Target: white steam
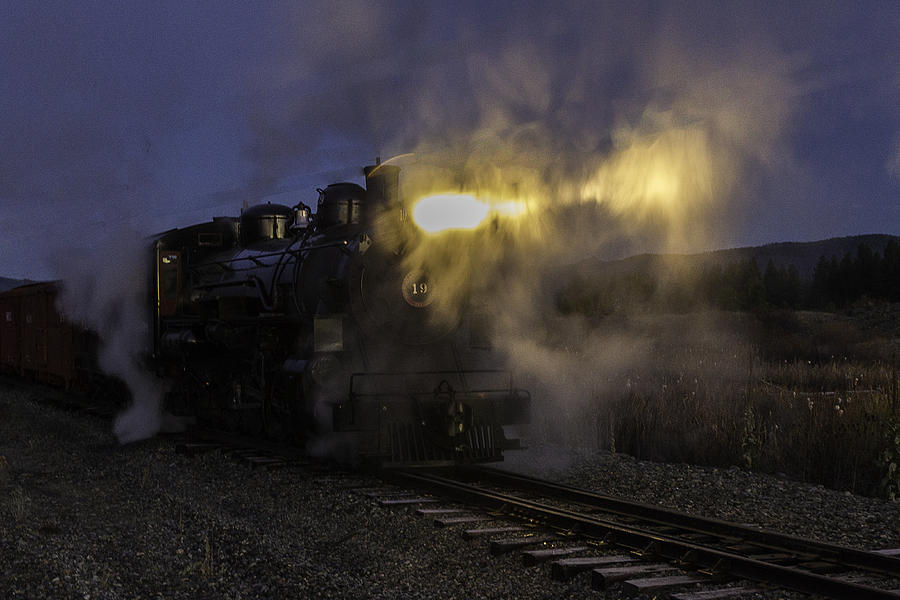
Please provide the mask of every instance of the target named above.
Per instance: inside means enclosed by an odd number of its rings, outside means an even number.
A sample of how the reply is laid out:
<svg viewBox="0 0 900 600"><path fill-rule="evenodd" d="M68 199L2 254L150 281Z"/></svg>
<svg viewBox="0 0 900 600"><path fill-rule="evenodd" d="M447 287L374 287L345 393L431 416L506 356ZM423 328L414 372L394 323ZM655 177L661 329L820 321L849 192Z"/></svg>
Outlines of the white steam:
<svg viewBox="0 0 900 600"><path fill-rule="evenodd" d="M131 402L115 419L114 432L121 443L133 442L156 434L162 426L161 400L164 392L161 382L148 371L141 361L151 341L148 319L148 248L141 235L123 230L118 235L105 239L96 239L89 249L69 251L56 257L58 272L63 280L58 309L71 321L80 322L97 333L100 339L98 362L103 372L121 379L131 392Z"/></svg>
<svg viewBox="0 0 900 600"><path fill-rule="evenodd" d="M617 46L622 18L604 9L576 11L565 27L566 41L546 32L547 23L560 23L549 8L530 7L530 21L516 21L460 60L424 72L410 64L409 77L395 90L406 110L394 147L415 153L417 158L404 166L401 183L407 202L430 193L458 192L525 203L525 213L473 231L430 236L407 256L408 268L425 268L448 291L445 297L462 300L471 294L495 310L493 345L508 356L514 370L529 374L548 436L592 425L584 419L597 392L629 370L652 361L652 334L600 327L583 318L558 316L553 300L561 267L591 257L614 258L626 253L700 251L729 244L740 225L734 217L745 210L758 174L786 157L784 138L800 94L797 62L766 39L747 38L718 47L715 53L698 54L696 31L679 15L652 15L648 25L624 19L632 29L624 46ZM450 306L451 321L460 307ZM451 83L446 71L458 73Z"/></svg>

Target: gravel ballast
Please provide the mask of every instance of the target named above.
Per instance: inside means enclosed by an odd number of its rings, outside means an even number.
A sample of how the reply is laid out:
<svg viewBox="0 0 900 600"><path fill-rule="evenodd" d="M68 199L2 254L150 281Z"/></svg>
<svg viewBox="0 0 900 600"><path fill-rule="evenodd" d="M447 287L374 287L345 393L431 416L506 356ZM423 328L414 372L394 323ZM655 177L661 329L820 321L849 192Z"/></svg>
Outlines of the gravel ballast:
<svg viewBox="0 0 900 600"><path fill-rule="evenodd" d="M736 467L726 469L691 465L638 461L627 455L602 453L556 448L541 448L521 456L510 454L502 468L558 481L610 495L731 522L751 525L783 533L866 550L900 548L900 503L865 497L768 475L749 472Z"/></svg>
<svg viewBox="0 0 900 600"><path fill-rule="evenodd" d="M549 566L524 568L516 554L490 557L485 540L465 541L457 528L435 528L430 519L416 516L413 509L384 507L358 490L386 485L367 474L296 466L268 470L232 460L218 451L191 457L176 453L171 439L157 438L122 446L112 436L110 423L94 417L61 411L38 401L47 390L0 383L0 598L568 598L620 598L620 591L591 591L586 574L563 584L549 579ZM639 462L617 455L542 449L510 456L504 467L554 478L607 493L867 549L900 547L900 505L739 471Z"/></svg>

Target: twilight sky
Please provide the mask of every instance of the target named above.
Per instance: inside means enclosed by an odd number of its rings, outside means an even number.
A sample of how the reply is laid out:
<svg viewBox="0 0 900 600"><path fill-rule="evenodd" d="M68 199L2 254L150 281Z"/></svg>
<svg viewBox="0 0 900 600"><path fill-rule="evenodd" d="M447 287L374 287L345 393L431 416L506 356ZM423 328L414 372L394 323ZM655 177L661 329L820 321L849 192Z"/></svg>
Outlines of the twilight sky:
<svg viewBox="0 0 900 600"><path fill-rule="evenodd" d="M526 165L552 190L578 189L616 213L633 193L619 190L664 164L677 172L682 196L703 196L679 221L678 243L660 247L644 228L627 251L697 250L868 233L900 234L900 3L894 2L406 2L305 1L301 2L41 2L5 0L0 13L0 277L57 277L68 254L105 243L110 237L146 234L239 212L243 201L315 202L315 188L339 180L361 180L360 167L379 157L415 152L414 160L519 169ZM649 205L627 213L652 222Z"/></svg>

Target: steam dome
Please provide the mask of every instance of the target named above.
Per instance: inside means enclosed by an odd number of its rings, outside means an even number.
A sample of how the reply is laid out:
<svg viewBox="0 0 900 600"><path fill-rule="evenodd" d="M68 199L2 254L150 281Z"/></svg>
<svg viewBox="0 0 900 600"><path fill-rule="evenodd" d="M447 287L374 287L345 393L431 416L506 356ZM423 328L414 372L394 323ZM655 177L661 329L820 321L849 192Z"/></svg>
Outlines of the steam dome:
<svg viewBox="0 0 900 600"><path fill-rule="evenodd" d="M257 242L284 238L289 236L289 228L293 220L293 210L287 206L270 203L251 207L242 212L240 223L241 242L246 246Z"/></svg>

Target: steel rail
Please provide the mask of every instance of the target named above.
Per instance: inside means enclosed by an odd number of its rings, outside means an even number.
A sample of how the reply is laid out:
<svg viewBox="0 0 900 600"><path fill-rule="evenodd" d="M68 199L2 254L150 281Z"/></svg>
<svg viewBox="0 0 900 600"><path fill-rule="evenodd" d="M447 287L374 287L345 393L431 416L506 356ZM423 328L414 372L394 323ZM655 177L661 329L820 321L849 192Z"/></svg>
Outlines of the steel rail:
<svg viewBox="0 0 900 600"><path fill-rule="evenodd" d="M549 494L555 497L587 505L620 515L642 519L663 525L678 527L700 533L737 538L741 541L773 549L813 555L851 568L894 576L900 576L900 557L881 554L784 534L770 530L756 528L711 518L701 517L666 508L634 502L548 481L491 468L473 466L459 470L469 476L475 476L521 489Z"/></svg>
<svg viewBox="0 0 900 600"><path fill-rule="evenodd" d="M481 488L427 472L400 471L394 474L397 478L460 500L489 508L508 515L525 519L563 530L574 531L583 536L608 544L626 547L639 554L677 561L683 565L700 567L713 576L727 574L839 600L899 600L900 594L817 574L797 568L775 564L726 551L710 548L659 533L617 523L592 516Z"/></svg>

